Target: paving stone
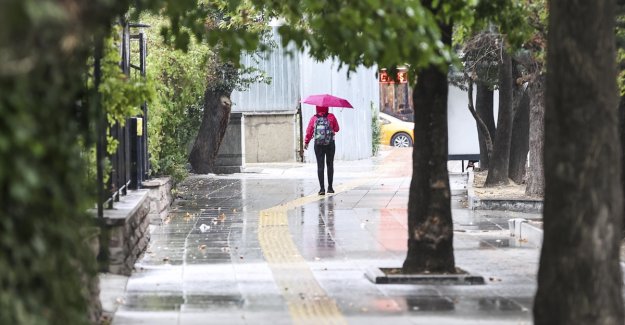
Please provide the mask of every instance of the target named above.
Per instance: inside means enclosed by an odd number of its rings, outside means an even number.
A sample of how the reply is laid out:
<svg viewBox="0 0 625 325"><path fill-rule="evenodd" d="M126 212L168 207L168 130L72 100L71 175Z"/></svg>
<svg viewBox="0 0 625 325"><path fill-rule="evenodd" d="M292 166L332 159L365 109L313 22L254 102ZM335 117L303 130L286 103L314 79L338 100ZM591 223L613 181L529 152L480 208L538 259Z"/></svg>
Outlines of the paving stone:
<svg viewBox="0 0 625 325"><path fill-rule="evenodd" d="M410 180L410 149L384 152L382 157L364 162L336 162L335 189L348 186L349 190L326 196L317 196L316 168L314 163L295 168L255 165L260 172L225 175L193 175L177 186L181 198L173 202L170 214L161 225L151 226L151 242L128 281L124 303L116 313L113 324L265 324L323 323L329 320L314 312L305 318L289 307L320 304L329 315L350 324L530 324L532 319L531 310L536 284L539 250L534 247L517 246L511 241L507 227L508 214L491 211L484 213L469 210L463 207L467 195L453 195L454 239L456 264L469 272L483 276L486 284L482 286L454 286L405 284L375 285L365 278L366 270L373 267L401 267L406 253L407 225L406 213ZM261 230L261 211L299 199L307 201L287 211L283 216L288 222L288 227ZM269 260L263 247L276 247L278 253L295 248L294 256L282 256L284 262ZM466 174L451 173L453 193L462 193L466 185ZM388 173L374 172L381 164ZM273 239L275 246L267 246Z"/></svg>

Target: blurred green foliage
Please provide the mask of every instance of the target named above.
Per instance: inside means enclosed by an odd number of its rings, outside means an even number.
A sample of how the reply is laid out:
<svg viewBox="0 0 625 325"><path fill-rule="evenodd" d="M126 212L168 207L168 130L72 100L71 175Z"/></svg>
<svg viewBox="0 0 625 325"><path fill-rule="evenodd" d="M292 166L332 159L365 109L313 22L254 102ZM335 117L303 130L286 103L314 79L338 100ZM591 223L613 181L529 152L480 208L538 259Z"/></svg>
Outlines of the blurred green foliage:
<svg viewBox="0 0 625 325"><path fill-rule="evenodd" d="M92 225L94 219L86 213L91 206L80 140L86 141L94 138L89 135L94 114L93 107L81 99L89 97L86 88L87 64L93 39L106 34L111 25L112 18L125 10L126 1L63 1L7 0L0 3L0 206L0 324L88 324L85 276L93 276L96 270L95 259L91 251L86 248L84 236L80 230Z"/></svg>

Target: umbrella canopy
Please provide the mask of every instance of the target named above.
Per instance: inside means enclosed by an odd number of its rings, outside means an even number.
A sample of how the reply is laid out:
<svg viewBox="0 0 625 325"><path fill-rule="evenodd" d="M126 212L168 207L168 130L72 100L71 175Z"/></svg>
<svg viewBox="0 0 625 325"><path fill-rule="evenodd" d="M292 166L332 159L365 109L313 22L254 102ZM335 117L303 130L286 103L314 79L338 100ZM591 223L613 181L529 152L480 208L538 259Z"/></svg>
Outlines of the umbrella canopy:
<svg viewBox="0 0 625 325"><path fill-rule="evenodd" d="M353 108L353 106L345 99L334 96L327 94L321 94L317 95L310 95L301 102L304 103L317 106L326 107L338 107Z"/></svg>

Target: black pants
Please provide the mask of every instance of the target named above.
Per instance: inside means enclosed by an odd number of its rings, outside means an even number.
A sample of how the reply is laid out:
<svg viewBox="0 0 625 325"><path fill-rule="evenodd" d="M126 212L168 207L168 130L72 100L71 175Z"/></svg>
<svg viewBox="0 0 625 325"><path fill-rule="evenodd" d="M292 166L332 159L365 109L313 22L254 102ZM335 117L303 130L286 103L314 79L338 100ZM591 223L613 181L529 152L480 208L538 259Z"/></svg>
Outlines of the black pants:
<svg viewBox="0 0 625 325"><path fill-rule="evenodd" d="M328 176L328 188L332 188L333 181L334 165L335 146L335 142L331 141L329 145L321 145L315 144L314 149L317 162L318 172L317 170L320 187L321 189L325 189L324 184L324 159L326 163L328 170L327 172Z"/></svg>

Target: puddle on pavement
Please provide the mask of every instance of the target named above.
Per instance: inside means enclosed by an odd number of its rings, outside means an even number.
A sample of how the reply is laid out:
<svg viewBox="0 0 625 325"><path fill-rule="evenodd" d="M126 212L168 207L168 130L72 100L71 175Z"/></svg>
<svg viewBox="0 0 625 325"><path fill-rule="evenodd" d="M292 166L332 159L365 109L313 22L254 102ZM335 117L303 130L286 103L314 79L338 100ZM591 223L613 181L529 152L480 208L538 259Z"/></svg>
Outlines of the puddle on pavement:
<svg viewBox="0 0 625 325"><path fill-rule="evenodd" d="M413 312L424 311L445 311L454 310L455 306L454 302L451 298L447 297L439 297L435 296L433 297L418 297L406 298L405 301L409 311L415 311Z"/></svg>
<svg viewBox="0 0 625 325"><path fill-rule="evenodd" d="M242 307L245 301L240 295L226 295L192 294L188 295L164 294L150 294L143 292L129 293L126 297L123 306L124 310L171 311L180 310L183 305L186 308L218 309L226 307Z"/></svg>
<svg viewBox="0 0 625 325"><path fill-rule="evenodd" d="M479 248L484 249L495 248L506 247L510 247L510 239L506 238L496 238L492 239L481 239L479 243Z"/></svg>
<svg viewBox="0 0 625 325"><path fill-rule="evenodd" d="M505 228L495 223L488 221L480 221L482 222L478 222L467 224L458 224L458 228L463 229L469 231L476 231L483 230L481 231L500 230L507 230L507 224Z"/></svg>
<svg viewBox="0 0 625 325"><path fill-rule="evenodd" d="M519 312L528 311L528 309L512 299L501 297L457 297L435 296L425 296L421 297L405 297L405 303L409 311L416 312L441 311L448 311L455 310L461 313L463 310L472 311L477 310L485 312Z"/></svg>

